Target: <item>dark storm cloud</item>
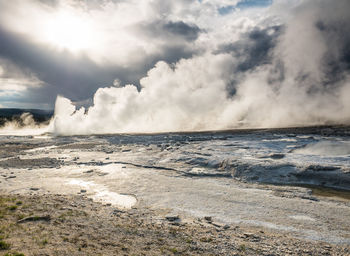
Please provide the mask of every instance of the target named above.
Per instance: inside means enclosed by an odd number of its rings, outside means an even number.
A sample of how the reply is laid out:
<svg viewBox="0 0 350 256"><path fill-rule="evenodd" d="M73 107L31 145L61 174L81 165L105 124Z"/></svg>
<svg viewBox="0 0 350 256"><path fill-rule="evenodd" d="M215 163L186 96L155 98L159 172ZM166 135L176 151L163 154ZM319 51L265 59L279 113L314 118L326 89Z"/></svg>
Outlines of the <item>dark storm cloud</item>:
<svg viewBox="0 0 350 256"><path fill-rule="evenodd" d="M165 40L165 42L170 44L175 43L179 43L179 41L186 41L190 42L196 40L202 31L197 25L193 24L188 24L182 21L175 21L177 22L170 21L158 20L148 24L140 24L135 27L135 30L140 33L147 37L148 40Z"/></svg>
<svg viewBox="0 0 350 256"><path fill-rule="evenodd" d="M176 62L181 59L189 59L195 54L199 52L200 51L190 48L192 47L187 47L183 45L167 45L163 46L163 52L157 56L156 55L154 60L163 61L172 64ZM152 67L154 66L154 62L151 63L153 63Z"/></svg>
<svg viewBox="0 0 350 256"><path fill-rule="evenodd" d="M243 35L242 35L241 39L233 43L226 44L220 45L216 53L229 53L239 60L239 64L237 66L236 72L244 72L252 69L258 66L271 62L272 58L271 54L277 42L278 37L281 33L282 28L279 26L268 27L270 28L260 29L255 29Z"/></svg>
<svg viewBox="0 0 350 256"><path fill-rule="evenodd" d="M192 24L192 25L187 24L183 21L175 22L170 21L163 25L162 28L169 33L175 36L181 37L187 40L188 41L193 41L197 39L201 31L198 26Z"/></svg>

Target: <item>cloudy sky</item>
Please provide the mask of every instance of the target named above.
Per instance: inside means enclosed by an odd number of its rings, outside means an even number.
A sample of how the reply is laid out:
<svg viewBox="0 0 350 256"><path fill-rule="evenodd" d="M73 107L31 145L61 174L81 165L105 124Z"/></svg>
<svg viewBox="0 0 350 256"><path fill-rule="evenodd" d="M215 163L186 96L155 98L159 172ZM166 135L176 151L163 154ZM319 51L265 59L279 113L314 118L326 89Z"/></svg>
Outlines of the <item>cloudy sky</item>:
<svg viewBox="0 0 350 256"><path fill-rule="evenodd" d="M172 115L165 128L180 124L180 128L191 119L190 129L197 127L212 128L222 128L234 126L239 122L254 123L265 126L269 124L274 125L284 119L293 121L297 124L309 121L314 123L345 122L349 121L350 17L350 3L346 0L184 0L31 0L0 0L0 103L2 107L17 107L53 109L57 95L67 98L77 106L96 106L89 112L112 111L117 115L117 123L123 123L123 129L134 119L129 116L137 116L146 111L148 119L157 120L158 116ZM137 122L153 124L138 118Z"/></svg>
<svg viewBox="0 0 350 256"><path fill-rule="evenodd" d="M161 0L100 0L88 0L84 1L72 0L33 0L27 1L15 0L11 1L0 0L0 102L3 107L33 107L52 108L57 94L62 95L76 101L84 101L92 97L97 88L112 85L114 80L118 80L123 84L131 83L139 87L139 81L160 59L169 63L174 63L183 58L187 59L207 51L224 50L223 45L237 41L241 34L256 26L264 16L265 8L270 6L271 0L257 0L243 1L233 0L213 1L179 0L175 1Z"/></svg>

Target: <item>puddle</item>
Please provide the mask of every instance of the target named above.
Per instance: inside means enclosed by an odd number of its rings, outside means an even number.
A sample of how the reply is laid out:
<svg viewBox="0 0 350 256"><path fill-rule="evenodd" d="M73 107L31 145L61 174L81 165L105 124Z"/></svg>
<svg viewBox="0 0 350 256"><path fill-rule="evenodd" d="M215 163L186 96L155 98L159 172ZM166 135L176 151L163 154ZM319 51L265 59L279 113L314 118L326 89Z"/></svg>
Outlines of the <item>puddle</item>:
<svg viewBox="0 0 350 256"><path fill-rule="evenodd" d="M312 194L315 196L331 197L335 197L339 199L342 199L346 201L350 201L350 191L346 190L335 189L322 187L314 186L305 186L312 189Z"/></svg>
<svg viewBox="0 0 350 256"><path fill-rule="evenodd" d="M91 181L86 181L78 179L73 179L66 183L67 184L80 187L80 188L84 188L85 191L86 189L87 196L91 198L95 201L107 204L110 204L117 207L125 209L131 209L137 202L137 201L136 197L132 195L122 194L121 194L107 190L104 185L97 184Z"/></svg>

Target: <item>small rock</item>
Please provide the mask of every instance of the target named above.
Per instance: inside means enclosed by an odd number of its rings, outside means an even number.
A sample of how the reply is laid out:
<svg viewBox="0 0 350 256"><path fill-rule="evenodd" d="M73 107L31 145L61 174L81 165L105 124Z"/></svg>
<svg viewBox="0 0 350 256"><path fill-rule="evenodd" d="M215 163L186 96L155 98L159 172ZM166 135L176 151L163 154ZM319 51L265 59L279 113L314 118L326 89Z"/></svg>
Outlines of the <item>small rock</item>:
<svg viewBox="0 0 350 256"><path fill-rule="evenodd" d="M252 240L250 241L257 242L260 240L260 237L252 233L245 233L243 234L245 238L248 238Z"/></svg>
<svg viewBox="0 0 350 256"><path fill-rule="evenodd" d="M220 224L212 222L209 222L209 223L218 228L221 228L222 226Z"/></svg>
<svg viewBox="0 0 350 256"><path fill-rule="evenodd" d="M205 216L204 218L207 222L211 222L212 221L212 217L210 216Z"/></svg>
<svg viewBox="0 0 350 256"><path fill-rule="evenodd" d="M175 216L171 215L167 215L169 216L165 216L166 220L167 220L172 222L177 221L180 219L178 215Z"/></svg>
<svg viewBox="0 0 350 256"><path fill-rule="evenodd" d="M117 216L123 213L124 213L126 212L118 209L114 209L111 214L112 215L116 215Z"/></svg>
<svg viewBox="0 0 350 256"><path fill-rule="evenodd" d="M318 202L320 200L316 198L317 197L307 196L303 196L300 198L304 199Z"/></svg>
<svg viewBox="0 0 350 256"><path fill-rule="evenodd" d="M86 193L88 191L84 189L81 189L80 192L82 193Z"/></svg>
<svg viewBox="0 0 350 256"><path fill-rule="evenodd" d="M230 225L227 224L223 226L223 229L226 230L230 228Z"/></svg>
<svg viewBox="0 0 350 256"><path fill-rule="evenodd" d="M243 235L246 237L253 237L256 236L252 233L244 233Z"/></svg>
<svg viewBox="0 0 350 256"><path fill-rule="evenodd" d="M270 154L270 158L275 159L281 159L285 157L285 155L281 153L272 153L274 154Z"/></svg>

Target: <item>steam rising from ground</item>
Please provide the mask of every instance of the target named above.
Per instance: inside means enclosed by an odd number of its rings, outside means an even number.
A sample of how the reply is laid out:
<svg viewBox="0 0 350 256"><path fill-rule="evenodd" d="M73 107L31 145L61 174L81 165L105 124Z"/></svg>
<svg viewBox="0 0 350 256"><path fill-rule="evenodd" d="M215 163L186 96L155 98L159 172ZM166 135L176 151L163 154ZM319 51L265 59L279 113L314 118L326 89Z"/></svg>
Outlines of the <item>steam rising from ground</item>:
<svg viewBox="0 0 350 256"><path fill-rule="evenodd" d="M8 121L1 127L0 128L0 135L39 135L48 132L48 124L40 124L36 123L34 119L32 114L26 112L22 114L21 114L18 119L14 119L10 121Z"/></svg>
<svg viewBox="0 0 350 256"><path fill-rule="evenodd" d="M54 119L50 129L55 134L81 134L102 133L183 131L224 129L242 127L276 127L338 123L350 124L350 55L349 51L350 41L350 19L349 14L350 2L343 0L336 1L304 1L285 16L283 24L266 25L268 18L230 42L226 39L207 46L204 52L187 59L183 59L173 65L160 61L140 80L141 90L133 85L121 85L117 82L111 87L98 89L93 100L93 106L87 110L83 108L77 109L67 98L57 97ZM276 12L280 11L281 5L276 4L271 7L271 16Z"/></svg>

